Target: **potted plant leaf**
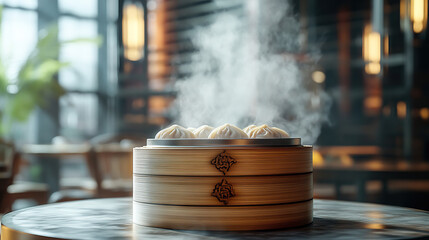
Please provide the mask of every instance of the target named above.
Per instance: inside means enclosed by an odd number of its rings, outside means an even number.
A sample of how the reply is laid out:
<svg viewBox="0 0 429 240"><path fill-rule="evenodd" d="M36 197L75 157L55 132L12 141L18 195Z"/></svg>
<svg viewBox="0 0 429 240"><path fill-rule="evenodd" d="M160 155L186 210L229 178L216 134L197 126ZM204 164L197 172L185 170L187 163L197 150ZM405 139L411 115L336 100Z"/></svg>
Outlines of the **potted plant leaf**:
<svg viewBox="0 0 429 240"><path fill-rule="evenodd" d="M9 79L6 73L6 63L7 59L0 58L0 138L6 139L10 137L10 130L15 123L23 122L27 121L31 113L38 107L44 109L49 103L49 101L54 101L66 93L65 89L57 82L57 75L60 70L66 67L72 67L66 62L59 61L58 57L61 46L65 44L72 44L76 42L88 41L96 44L100 44L100 38L92 39L76 39L68 41L58 41L58 26L52 26L40 32L36 46L21 66L15 79ZM1 15L2 9L0 5L0 27L1 25Z"/></svg>

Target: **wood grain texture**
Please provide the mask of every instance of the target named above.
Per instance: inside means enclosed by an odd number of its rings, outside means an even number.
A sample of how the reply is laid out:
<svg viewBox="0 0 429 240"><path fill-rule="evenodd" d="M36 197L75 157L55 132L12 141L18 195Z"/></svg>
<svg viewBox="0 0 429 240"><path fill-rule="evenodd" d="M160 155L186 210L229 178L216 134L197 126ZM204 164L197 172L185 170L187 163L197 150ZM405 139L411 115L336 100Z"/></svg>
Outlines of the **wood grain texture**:
<svg viewBox="0 0 429 240"><path fill-rule="evenodd" d="M134 175L134 201L149 203L180 205L225 205L211 195L216 184L222 181L223 177L198 177L166 176ZM278 204L302 201L311 199L313 196L313 188L312 173L295 175L238 177L224 177L233 187L235 194L228 202L228 205L247 205Z"/></svg>
<svg viewBox="0 0 429 240"><path fill-rule="evenodd" d="M303 202L290 204L255 206L249 206L209 207L162 205L148 204L133 202L133 219L134 223L145 226L178 229L207 230L225 230L229 231L258 230L276 229L306 225L312 222L312 218L313 200Z"/></svg>
<svg viewBox="0 0 429 240"><path fill-rule="evenodd" d="M312 146L297 146L295 147L266 147L262 148L236 147L212 148L178 148L148 147L134 148L133 155L134 173L141 174L178 176L221 176L224 174L219 171L209 162L224 150L237 161L225 175L230 176L270 175L305 173L312 172Z"/></svg>

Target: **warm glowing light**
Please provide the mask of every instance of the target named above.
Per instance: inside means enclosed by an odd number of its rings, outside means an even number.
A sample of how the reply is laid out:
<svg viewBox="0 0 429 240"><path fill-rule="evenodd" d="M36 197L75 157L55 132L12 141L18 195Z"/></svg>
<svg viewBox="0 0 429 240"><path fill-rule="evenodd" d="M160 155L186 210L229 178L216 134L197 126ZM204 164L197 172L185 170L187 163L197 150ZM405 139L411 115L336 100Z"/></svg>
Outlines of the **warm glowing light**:
<svg viewBox="0 0 429 240"><path fill-rule="evenodd" d="M144 25L144 13L143 6L138 2L132 4L127 2L126 2L123 9L123 18L122 23L123 33L124 57L132 61L137 61L144 57L145 32Z"/></svg>
<svg viewBox="0 0 429 240"><path fill-rule="evenodd" d="M324 159L320 152L316 150L313 150L313 166L320 166L324 165Z"/></svg>
<svg viewBox="0 0 429 240"><path fill-rule="evenodd" d="M405 118L406 114L407 114L407 110L406 107L407 109L406 103L401 101L397 103L397 116L400 118Z"/></svg>
<svg viewBox="0 0 429 240"><path fill-rule="evenodd" d="M320 84L324 82L326 77L324 73L321 71L315 71L312 73L312 77L313 81Z"/></svg>
<svg viewBox="0 0 429 240"><path fill-rule="evenodd" d="M427 8L428 4L427 0L411 0L410 3L410 18L412 22L413 26L413 29L415 33L420 33L426 28L428 11Z"/></svg>
<svg viewBox="0 0 429 240"><path fill-rule="evenodd" d="M379 74L381 70L380 59L381 61L381 38L380 33L372 31L372 27L369 24L365 26L363 36L363 58L366 63L365 68L366 73L371 74Z"/></svg>
<svg viewBox="0 0 429 240"><path fill-rule="evenodd" d="M351 155L346 154L342 154L341 156L340 154L340 161L343 166L353 166L354 161L353 160L350 156Z"/></svg>
<svg viewBox="0 0 429 240"><path fill-rule="evenodd" d="M408 0L400 0L400 18L403 19L406 17L406 12L407 8L406 10Z"/></svg>
<svg viewBox="0 0 429 240"><path fill-rule="evenodd" d="M428 120L429 118L429 108L421 108L420 111L420 117L424 120Z"/></svg>
<svg viewBox="0 0 429 240"><path fill-rule="evenodd" d="M366 97L364 102L365 108L372 109L378 109L380 108L382 104L382 100L380 96L369 96L371 97Z"/></svg>
<svg viewBox="0 0 429 240"><path fill-rule="evenodd" d="M374 160L376 161L371 161L364 165L372 170L378 170L383 169L384 164L380 161L378 160Z"/></svg>
<svg viewBox="0 0 429 240"><path fill-rule="evenodd" d="M371 229L380 230L385 228L383 224L377 223L367 223L369 224L365 224L364 226L369 229Z"/></svg>
<svg viewBox="0 0 429 240"><path fill-rule="evenodd" d="M169 106L171 102L171 99L159 96L152 96L149 100L148 105L151 110L151 113L161 114L164 113Z"/></svg>
<svg viewBox="0 0 429 240"><path fill-rule="evenodd" d="M384 55L386 55L386 57L389 53L389 36L386 34L384 38Z"/></svg>
<svg viewBox="0 0 429 240"><path fill-rule="evenodd" d="M381 68L380 63L377 63L371 62L367 64L366 63L365 70L368 74L378 74L381 70Z"/></svg>
<svg viewBox="0 0 429 240"><path fill-rule="evenodd" d="M370 61L379 62L380 60L380 50L381 44L380 37L380 33L376 32L371 32L368 37L369 45L368 47L369 51L369 59Z"/></svg>

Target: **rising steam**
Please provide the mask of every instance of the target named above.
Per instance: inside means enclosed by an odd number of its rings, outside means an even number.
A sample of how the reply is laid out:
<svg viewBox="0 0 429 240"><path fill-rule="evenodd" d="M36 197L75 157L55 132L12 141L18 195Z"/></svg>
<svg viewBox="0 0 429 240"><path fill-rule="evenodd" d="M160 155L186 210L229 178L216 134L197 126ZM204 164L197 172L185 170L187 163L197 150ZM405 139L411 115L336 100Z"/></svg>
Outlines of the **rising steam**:
<svg viewBox="0 0 429 240"><path fill-rule="evenodd" d="M192 64L187 70L191 74L184 79L179 79L175 86L178 92L177 99L174 106L177 113L176 121L184 126L195 127L205 124L216 126L229 123L242 127L252 124L260 125L264 123L285 129L293 137L301 137L304 143L309 144L314 143L320 133L322 123L326 121L329 108L329 98L323 90L310 80L308 71L312 69L315 62L303 64L298 62L295 56L301 51L303 43L300 31L300 26L287 1L259 1L259 15L240 17L228 14L220 14L210 26L199 29L193 40L193 44L199 50L191 56ZM314 60L315 53L313 49L310 54Z"/></svg>

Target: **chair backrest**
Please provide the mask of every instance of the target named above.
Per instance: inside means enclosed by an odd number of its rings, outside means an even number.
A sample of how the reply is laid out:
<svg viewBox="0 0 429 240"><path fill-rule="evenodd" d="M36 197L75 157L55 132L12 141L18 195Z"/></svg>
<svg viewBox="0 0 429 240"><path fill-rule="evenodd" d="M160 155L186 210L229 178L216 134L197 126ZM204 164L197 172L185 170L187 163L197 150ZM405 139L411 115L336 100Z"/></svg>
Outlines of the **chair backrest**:
<svg viewBox="0 0 429 240"><path fill-rule="evenodd" d="M7 190L8 186L12 184L13 180L17 167L16 168L17 161L15 161L17 156L14 149L13 145L0 140L0 211L4 210L4 203Z"/></svg>
<svg viewBox="0 0 429 240"><path fill-rule="evenodd" d="M143 146L145 144L146 138L142 137L138 137L130 135L104 135L94 138L91 142L93 146L97 161L98 166L102 180L109 180L132 179L132 151L133 147L139 146Z"/></svg>
<svg viewBox="0 0 429 240"><path fill-rule="evenodd" d="M133 145L139 145L143 146L146 142L146 137L141 136L137 135L123 134L113 134L107 133L109 134L105 134L99 135L91 139L90 141L92 145L109 144L116 144L118 143L122 145L127 145L125 144L130 143Z"/></svg>
<svg viewBox="0 0 429 240"><path fill-rule="evenodd" d="M14 161L15 155L15 150L12 144L6 142L0 139L0 178L5 179L10 179L12 182L16 167L14 164L16 162Z"/></svg>

